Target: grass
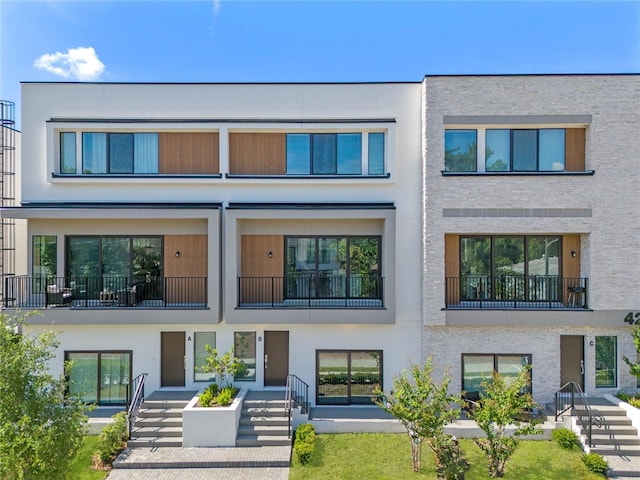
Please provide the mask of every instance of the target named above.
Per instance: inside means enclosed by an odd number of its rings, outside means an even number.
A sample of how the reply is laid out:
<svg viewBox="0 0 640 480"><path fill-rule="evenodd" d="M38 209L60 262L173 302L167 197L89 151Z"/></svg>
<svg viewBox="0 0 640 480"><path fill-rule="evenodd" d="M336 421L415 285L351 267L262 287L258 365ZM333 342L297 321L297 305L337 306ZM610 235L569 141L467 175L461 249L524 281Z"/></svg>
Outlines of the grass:
<svg viewBox="0 0 640 480"><path fill-rule="evenodd" d="M309 464L303 467L294 456L289 480L309 480L333 478L343 480L359 480L365 478L373 478L380 480L431 479L435 478L435 464L430 450L424 444L422 452L422 470L414 474L411 463L409 442L406 434L323 434L316 437L316 449ZM542 441L522 441L506 467L504 479L509 480L602 480L604 476L587 471L580 457L581 451L577 448L572 451L563 450L556 442ZM462 439L460 442L462 450L471 467L465 476L466 480L484 480L488 478L486 458L472 440Z"/></svg>
<svg viewBox="0 0 640 480"><path fill-rule="evenodd" d="M93 455L97 449L98 436L87 436L84 437L82 446L71 465L67 477L68 479L79 480L103 480L107 476L108 472L104 471L97 471L91 469Z"/></svg>

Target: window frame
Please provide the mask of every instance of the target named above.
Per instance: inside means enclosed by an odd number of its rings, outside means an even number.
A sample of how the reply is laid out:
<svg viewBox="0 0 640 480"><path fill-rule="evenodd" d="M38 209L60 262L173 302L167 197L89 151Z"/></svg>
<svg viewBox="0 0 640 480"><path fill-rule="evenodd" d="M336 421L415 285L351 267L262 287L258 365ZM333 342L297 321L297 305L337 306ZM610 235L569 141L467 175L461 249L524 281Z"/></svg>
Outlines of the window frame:
<svg viewBox="0 0 640 480"><path fill-rule="evenodd" d="M468 395L469 391L465 389L465 356L474 357L492 357L493 361L493 370L489 373L492 374L498 371L498 361L499 357L519 357L528 359L526 365L530 366L530 381L526 393L532 394L533 390L533 382L532 355L531 353L527 354L521 353L461 353L461 366L460 370L461 374L461 391Z"/></svg>
<svg viewBox="0 0 640 480"><path fill-rule="evenodd" d="M64 350L64 363L68 362L70 354L97 354L97 371L96 369L97 379L96 404L103 406L114 406L127 405L130 400L133 393L131 390L131 386L133 370L133 350ZM127 397L124 403L106 403L101 402L100 385L102 374L101 358L103 354L127 354L129 358L129 370L128 375L129 381L126 385ZM71 381L70 377L66 375L67 382ZM69 382L67 385L67 392L69 392ZM122 382L121 385L125 385Z"/></svg>
<svg viewBox="0 0 640 480"><path fill-rule="evenodd" d="M110 175L116 176L129 175L159 175L159 162L160 160L158 132L150 131L80 131L81 143L81 171L83 176ZM156 135L156 172L144 172L136 173L136 135ZM87 153L85 150L85 139L90 135L101 134L105 135L105 172L90 172L86 170L87 160ZM117 159L112 157L112 152L114 149L112 144L117 137L123 137L125 136L131 137L130 144L130 168L125 171L116 171L113 164ZM62 156L60 159L60 173L63 175L67 173L62 171ZM76 133L75 132L60 132L60 143L62 138L62 133Z"/></svg>
<svg viewBox="0 0 640 480"><path fill-rule="evenodd" d="M374 354L378 355L378 376L380 381L378 385L381 391L383 390L384 372L384 349L316 349L315 385L316 389L316 405L374 405L373 399L370 403L364 403L360 402L354 403L351 400L353 396L351 389L353 384L352 379L352 353L361 353ZM347 396L346 394L347 403L329 403L320 401L320 355L324 353L345 353L347 356L347 371L346 369L347 380L346 384L347 390Z"/></svg>
<svg viewBox="0 0 640 480"><path fill-rule="evenodd" d="M615 335L597 335L595 338L595 363L594 367L595 379L595 388L606 388L613 389L617 388L618 382L618 337ZM598 376L599 357L598 352L598 339L613 339L613 355L611 359L612 364L608 365L608 369L613 371L612 373L611 380L612 384L604 384L599 383Z"/></svg>
<svg viewBox="0 0 640 480"><path fill-rule="evenodd" d="M574 123L573 118L566 122L549 122L544 117L540 122L534 121L529 122L527 116L517 116L523 118L508 118L508 122L473 122L473 118L461 117L454 122L445 116L444 128L443 165L440 173L444 176L536 176L540 175L561 176L565 175L576 176L591 176L595 174L595 170L586 170L586 164L587 160L585 151L588 131L591 121L580 118L578 123ZM475 170L448 170L445 156L447 131L462 131L475 130L477 134L477 161ZM536 170L513 169L513 132L521 130L536 130ZM487 169L486 161L487 133L491 130L505 130L509 132L509 145L510 159L506 170L499 170ZM541 163L548 164L550 168L553 166L553 162L540 162L541 151L557 152L557 149L540 149L540 131L562 130L563 143L562 148L563 166L559 169L541 169ZM582 130L582 151L568 139L568 132ZM575 169L577 160L576 153L581 158L579 162L580 170ZM570 138L575 140L576 134L572 133ZM554 145L551 137L549 145ZM483 120L487 119L483 115Z"/></svg>
<svg viewBox="0 0 640 480"><path fill-rule="evenodd" d="M193 368L194 382L211 382L215 381L215 373L213 372L205 373L197 370L203 366L198 364L198 341L197 339L198 335L213 335L213 345L206 343L202 345L202 352L204 352L205 356L209 355L204 348L204 345L208 345L215 349L216 349L217 335L217 331L193 331ZM208 375L208 378L198 378L198 375L204 376Z"/></svg>
<svg viewBox="0 0 640 480"><path fill-rule="evenodd" d="M234 343L233 345L234 349L234 356L238 358L238 360L247 365L247 372L253 367L253 376L234 377L234 382L253 382L257 381L257 366L258 362L257 353L257 336L256 331L234 331L233 339ZM240 357L238 351L238 346L237 337L241 334L251 336L253 337L253 352L255 356L253 359L253 363L248 363L244 361L244 357ZM252 357L245 357L250 359Z"/></svg>

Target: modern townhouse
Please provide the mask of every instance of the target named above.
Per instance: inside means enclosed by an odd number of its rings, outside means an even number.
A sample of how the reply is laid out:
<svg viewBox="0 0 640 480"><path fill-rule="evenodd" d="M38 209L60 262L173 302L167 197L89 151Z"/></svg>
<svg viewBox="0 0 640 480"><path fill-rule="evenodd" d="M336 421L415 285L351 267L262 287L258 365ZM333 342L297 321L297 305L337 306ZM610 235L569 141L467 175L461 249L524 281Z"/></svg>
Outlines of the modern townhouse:
<svg viewBox="0 0 640 480"><path fill-rule="evenodd" d="M494 371L513 376L525 365L532 365L532 394L538 401L548 403L563 385L573 380L590 395L601 395L618 389L635 390L637 385L622 357L637 358L629 327L640 319L640 201L637 194L640 177L640 77L636 75L516 75L512 76L427 76L423 83L423 238L423 342L425 355L432 355L438 368L448 368L454 389L464 390L471 399L478 395L480 380Z"/></svg>
<svg viewBox="0 0 640 480"><path fill-rule="evenodd" d="M37 309L41 314L28 320L34 332L52 326L60 332L60 346L51 366L54 373L62 373L64 360L74 360L71 390L100 405L125 404L131 380L144 371L147 391L170 389L193 390L205 386L212 376L201 371L207 344L223 352L232 347L246 366L234 379L254 390L283 388L289 373L310 385L310 402L315 405L369 404L374 385L391 386L393 375L422 357L420 172L421 168L421 83L354 84L140 84L24 83L22 89L22 204L2 210L3 218L27 221L28 238L23 270L6 279L4 308L10 312Z"/></svg>

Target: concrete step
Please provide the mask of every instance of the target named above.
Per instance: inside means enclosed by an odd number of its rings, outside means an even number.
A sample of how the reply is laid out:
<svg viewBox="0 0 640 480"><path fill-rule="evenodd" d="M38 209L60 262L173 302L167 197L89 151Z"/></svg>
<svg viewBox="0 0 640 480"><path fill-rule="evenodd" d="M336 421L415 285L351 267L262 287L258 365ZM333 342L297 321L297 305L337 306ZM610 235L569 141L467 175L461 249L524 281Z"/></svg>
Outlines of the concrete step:
<svg viewBox="0 0 640 480"><path fill-rule="evenodd" d="M590 450L593 453L597 453L601 455L612 455L634 457L640 457L640 445L624 445L620 446L614 445L596 445L596 447L591 447Z"/></svg>
<svg viewBox="0 0 640 480"><path fill-rule="evenodd" d="M261 408L274 408L284 410L285 406L285 400L263 400L257 399L251 400L246 398L243 402L243 406Z"/></svg>
<svg viewBox="0 0 640 480"><path fill-rule="evenodd" d="M257 448L246 447L204 448L163 447L159 448L131 448L127 447L113 463L113 471L125 469L161 469L198 469L191 478L228 478L223 475L217 475L204 469L243 468L246 472L245 478L256 478L251 472L251 468L282 467L289 467L291 451L290 444L284 446L266 447ZM144 478L156 478L151 475ZM176 471L176 476L180 473Z"/></svg>
<svg viewBox="0 0 640 480"><path fill-rule="evenodd" d="M605 445L640 445L640 437L633 435L612 435L592 434L592 441L596 446Z"/></svg>
<svg viewBox="0 0 640 480"><path fill-rule="evenodd" d="M274 426L252 425L240 425L238 429L238 436L248 435L267 436L288 436L288 430L287 426Z"/></svg>
<svg viewBox="0 0 640 480"><path fill-rule="evenodd" d="M147 417L178 418L182 418L182 408L163 408L159 409L157 408L141 408L138 413L138 417Z"/></svg>
<svg viewBox="0 0 640 480"><path fill-rule="evenodd" d="M594 427L592 430L592 435L610 436L612 435L617 436L622 435L631 436L635 436L639 438L637 434L637 430L633 427L625 427L615 426L611 428L600 428ZM587 433L585 429L581 429L581 432L583 435Z"/></svg>
<svg viewBox="0 0 640 480"><path fill-rule="evenodd" d="M242 413L241 411L242 416L253 417L275 417L286 418L285 414L283 409L258 407L247 406L243 404Z"/></svg>
<svg viewBox="0 0 640 480"><path fill-rule="evenodd" d="M619 416L604 416L601 422L603 426L632 426L632 421L628 417L624 416L625 417Z"/></svg>
<svg viewBox="0 0 640 480"><path fill-rule="evenodd" d="M266 416L241 416L240 425L252 425L275 426L281 426L288 427L288 420L286 417Z"/></svg>
<svg viewBox="0 0 640 480"><path fill-rule="evenodd" d="M621 408L614 406L597 406L591 408L592 414L602 416L626 416L626 411ZM573 414L578 416L585 414L585 410L578 407L573 410Z"/></svg>
<svg viewBox="0 0 640 480"><path fill-rule="evenodd" d="M291 446L291 439L286 435L238 435L236 442L236 447L250 447L273 446Z"/></svg>
<svg viewBox="0 0 640 480"><path fill-rule="evenodd" d="M137 427L182 427L182 418L174 417L142 417L137 419L134 426Z"/></svg>
<svg viewBox="0 0 640 480"><path fill-rule="evenodd" d="M172 409L176 408L183 409L190 402L182 400L146 400L142 403L141 408L167 409Z"/></svg>
<svg viewBox="0 0 640 480"><path fill-rule="evenodd" d="M131 434L131 438L135 439L139 439L142 437L182 437L182 427L163 427L133 427Z"/></svg>
<svg viewBox="0 0 640 480"><path fill-rule="evenodd" d="M130 439L127 443L127 447L144 447L148 448L163 447L182 447L182 437L137 437L139 438Z"/></svg>

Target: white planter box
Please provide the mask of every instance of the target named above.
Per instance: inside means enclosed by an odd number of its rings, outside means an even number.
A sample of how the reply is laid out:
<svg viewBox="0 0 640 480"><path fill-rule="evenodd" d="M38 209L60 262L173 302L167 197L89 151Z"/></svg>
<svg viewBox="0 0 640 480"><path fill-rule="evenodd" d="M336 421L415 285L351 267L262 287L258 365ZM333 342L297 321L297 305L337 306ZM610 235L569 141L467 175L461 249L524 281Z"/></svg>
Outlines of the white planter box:
<svg viewBox="0 0 640 480"><path fill-rule="evenodd" d="M637 408L611 394L605 394L605 398L613 403L619 407L625 410L627 416L632 422L632 426L636 428L640 433L640 410Z"/></svg>
<svg viewBox="0 0 640 480"><path fill-rule="evenodd" d="M234 399L231 405L224 407L197 407L198 398L197 394L183 410L182 416L183 420L183 447L202 447L235 446L238 428L241 415L243 401L248 390L243 387Z"/></svg>

